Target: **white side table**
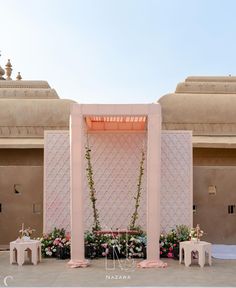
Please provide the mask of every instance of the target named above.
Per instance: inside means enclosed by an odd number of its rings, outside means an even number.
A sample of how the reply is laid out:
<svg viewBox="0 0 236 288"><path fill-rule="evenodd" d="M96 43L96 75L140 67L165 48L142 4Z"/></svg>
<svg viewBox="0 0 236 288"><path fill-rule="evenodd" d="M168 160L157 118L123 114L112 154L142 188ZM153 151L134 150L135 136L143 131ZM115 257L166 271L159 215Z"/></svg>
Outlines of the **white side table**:
<svg viewBox="0 0 236 288"><path fill-rule="evenodd" d="M192 257L192 252L198 252L198 264L201 266L199 267L204 267L205 263L206 253L208 254L208 262L210 266L212 265L211 256L211 243L210 243L203 241L197 241L199 242L193 241L183 241L185 242L180 242L179 261L180 265L182 263L183 257L183 250L184 252L184 262L187 267L191 265Z"/></svg>
<svg viewBox="0 0 236 288"><path fill-rule="evenodd" d="M18 240L10 242L10 264L17 263L21 266L25 261L25 250L27 250L31 253L27 253L29 254L31 255L31 260L34 265L37 265L38 262L41 262L41 242L37 240L26 240L28 241L21 240Z"/></svg>

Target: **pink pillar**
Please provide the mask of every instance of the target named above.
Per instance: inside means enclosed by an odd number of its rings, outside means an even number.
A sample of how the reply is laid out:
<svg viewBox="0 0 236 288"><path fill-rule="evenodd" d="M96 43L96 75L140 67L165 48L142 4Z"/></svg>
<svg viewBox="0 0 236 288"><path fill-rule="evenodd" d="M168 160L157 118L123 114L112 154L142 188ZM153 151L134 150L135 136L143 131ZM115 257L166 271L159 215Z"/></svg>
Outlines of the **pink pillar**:
<svg viewBox="0 0 236 288"><path fill-rule="evenodd" d="M161 111L159 105L153 105L149 107L147 137L147 260L141 261L137 266L143 268L162 267L168 266L160 260L159 248L160 226L160 186L161 177L160 179L161 171Z"/></svg>
<svg viewBox="0 0 236 288"><path fill-rule="evenodd" d="M71 119L71 133L70 137L71 151L71 212L71 259L68 264L72 267L87 267L89 264L88 260L85 259L84 254L84 238L83 201L83 173L84 169L83 164L84 151L83 138L84 121L79 106L72 106Z"/></svg>

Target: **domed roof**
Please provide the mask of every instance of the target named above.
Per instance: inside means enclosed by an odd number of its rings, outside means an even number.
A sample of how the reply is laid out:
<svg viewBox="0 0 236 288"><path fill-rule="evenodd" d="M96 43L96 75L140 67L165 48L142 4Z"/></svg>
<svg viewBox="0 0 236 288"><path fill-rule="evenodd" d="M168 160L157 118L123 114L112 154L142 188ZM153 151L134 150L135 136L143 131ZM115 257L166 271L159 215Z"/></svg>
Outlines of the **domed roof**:
<svg viewBox="0 0 236 288"><path fill-rule="evenodd" d="M236 135L236 77L227 76L229 77L189 77L182 83L178 83L175 93L165 95L159 99L162 109L163 129L172 130L192 130L194 135Z"/></svg>
<svg viewBox="0 0 236 288"><path fill-rule="evenodd" d="M0 138L44 138L44 130L69 130L70 106L75 101L60 99L55 90L51 88L46 81L4 80L0 80Z"/></svg>
<svg viewBox="0 0 236 288"><path fill-rule="evenodd" d="M75 101L60 99L49 99L45 100L37 99L25 99L21 100L11 99L0 99L0 127L10 126L21 127L23 126L28 127L60 127L65 128L69 126L70 106Z"/></svg>
<svg viewBox="0 0 236 288"><path fill-rule="evenodd" d="M59 99L59 97L56 91L49 86L48 82L44 81L28 81L24 80L16 81L11 81L5 80L7 81L0 81L0 99L6 98L9 99Z"/></svg>

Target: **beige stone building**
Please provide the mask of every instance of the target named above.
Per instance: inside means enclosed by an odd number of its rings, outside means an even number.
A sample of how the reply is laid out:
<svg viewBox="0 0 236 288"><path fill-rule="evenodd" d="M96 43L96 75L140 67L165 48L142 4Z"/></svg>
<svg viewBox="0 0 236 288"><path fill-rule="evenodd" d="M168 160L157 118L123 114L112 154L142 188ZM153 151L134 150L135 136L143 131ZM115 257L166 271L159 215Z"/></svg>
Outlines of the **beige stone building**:
<svg viewBox="0 0 236 288"><path fill-rule="evenodd" d="M189 77L182 83L178 84L175 93L163 96L159 101L162 107L163 130L193 130L193 158L194 172L193 179L194 191L193 200L194 226L198 223L208 233L204 238L214 243L235 243L236 238L236 126L236 77ZM46 81L23 81L19 73L16 80L11 80L12 67L8 61L5 71L0 66L0 217L0 248L7 244L17 237L17 232L22 223L36 229L36 236L41 234L43 229L43 192L44 130L68 130L71 100L62 100Z"/></svg>
<svg viewBox="0 0 236 288"><path fill-rule="evenodd" d="M23 222L26 226L30 226L36 229L36 235L41 235L43 228L43 162L44 130L68 130L71 100L61 100L54 89L52 89L46 81L25 81L18 75L18 80L11 80L11 71L7 70L9 67L9 61L6 67L6 79L4 76L4 71L0 66L0 173L0 247L7 244L17 237L18 231Z"/></svg>
<svg viewBox="0 0 236 288"><path fill-rule="evenodd" d="M178 83L175 93L164 95L159 101L162 107L163 127L164 130L193 130L193 214L194 224L195 226L198 222L206 233L205 238L213 243L235 244L236 240L236 131L236 77L189 77L182 83Z"/></svg>

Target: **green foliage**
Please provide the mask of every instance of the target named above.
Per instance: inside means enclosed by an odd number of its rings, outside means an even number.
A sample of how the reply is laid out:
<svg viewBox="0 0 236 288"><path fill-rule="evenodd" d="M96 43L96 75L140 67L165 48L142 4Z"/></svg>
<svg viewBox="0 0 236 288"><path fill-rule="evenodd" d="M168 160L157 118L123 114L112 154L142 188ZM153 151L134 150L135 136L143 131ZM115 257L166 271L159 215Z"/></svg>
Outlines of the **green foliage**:
<svg viewBox="0 0 236 288"><path fill-rule="evenodd" d="M188 226L184 225L177 225L176 228L176 232L177 238L179 242L186 241L188 241L190 237L189 234L190 236L190 228Z"/></svg>
<svg viewBox="0 0 236 288"><path fill-rule="evenodd" d="M85 250L87 257L92 258L105 257L112 258L113 250L114 248L119 257L129 257L127 258L137 257L141 258L145 256L146 252L147 238L146 234L142 232L133 234L118 233L114 231L114 233L100 234L88 231L84 234ZM160 257L178 258L179 250L179 242L189 240L189 234L190 228L184 225L180 225L175 227L177 229L172 229L169 233L160 235ZM70 235L64 231L66 230L54 228L52 232L48 234L44 234L42 238L40 239L42 244L42 255L49 257L56 257L58 250L62 248L69 252L70 252Z"/></svg>
<svg viewBox="0 0 236 288"><path fill-rule="evenodd" d="M137 221L139 216L138 214L138 210L140 205L140 201L142 188L142 183L144 172L144 165L145 157L143 149L141 153L141 158L139 170L139 174L137 188L136 196L134 197L135 203L135 208L131 218L131 221L129 227L130 230L141 230L139 229L141 228L136 226L136 221Z"/></svg>
<svg viewBox="0 0 236 288"><path fill-rule="evenodd" d="M87 257L94 258L103 257L114 258L114 249L117 256L122 258L127 257L127 258L136 257L140 258L144 257L144 253L146 248L146 235L141 235L123 234L114 234L110 233L106 234L98 234L90 232L86 232L85 237L85 249L87 252Z"/></svg>
<svg viewBox="0 0 236 288"><path fill-rule="evenodd" d="M176 226L176 229L172 229L169 233L160 235L160 256L163 257L174 258L178 258L179 250L179 244L180 242L189 240L189 234L190 228L185 225L178 225L180 226Z"/></svg>
<svg viewBox="0 0 236 288"><path fill-rule="evenodd" d="M92 230L95 231L101 230L101 226L100 224L98 211L96 207L96 200L97 202L96 195L95 184L93 178L93 170L91 160L91 149L87 146L86 145L86 150L85 157L87 161L87 169L86 167L88 186L89 184L90 196L90 200L92 204L93 214L93 223Z"/></svg>

